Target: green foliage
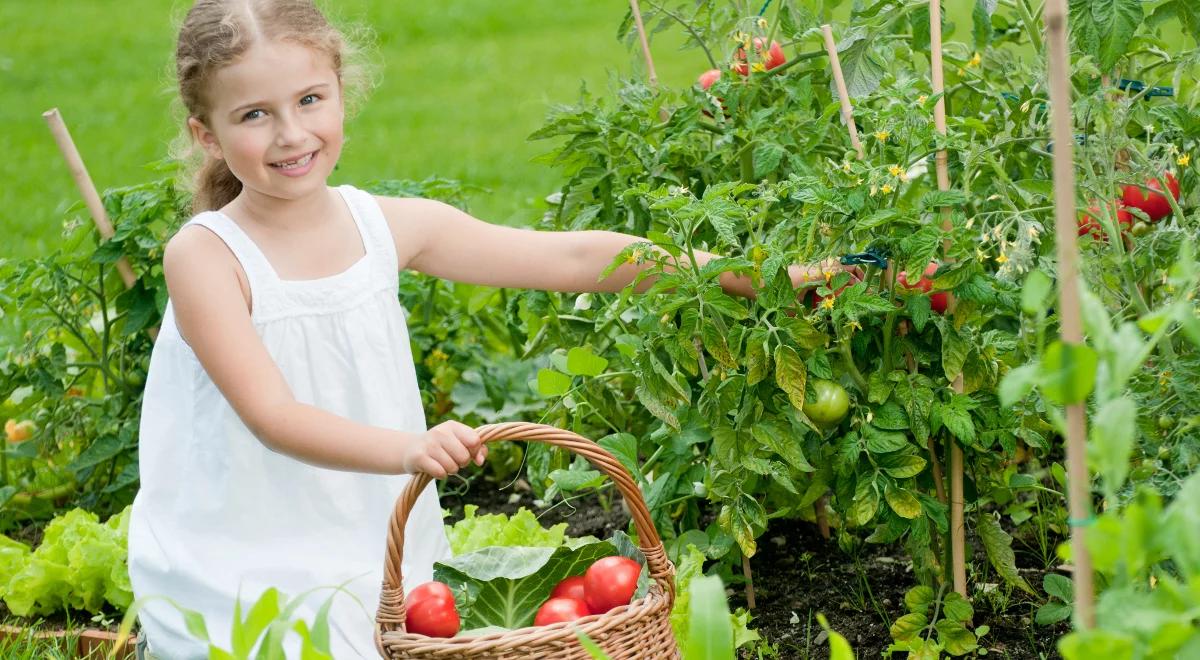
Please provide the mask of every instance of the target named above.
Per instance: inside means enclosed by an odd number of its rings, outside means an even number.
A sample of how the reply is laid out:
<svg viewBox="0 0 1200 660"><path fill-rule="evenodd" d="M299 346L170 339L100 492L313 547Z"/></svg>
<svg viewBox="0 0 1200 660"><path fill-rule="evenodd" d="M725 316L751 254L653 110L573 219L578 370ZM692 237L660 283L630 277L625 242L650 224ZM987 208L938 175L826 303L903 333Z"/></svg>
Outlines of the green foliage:
<svg viewBox="0 0 1200 660"><path fill-rule="evenodd" d="M241 598L235 604L232 619L230 646L226 648L217 640L211 639L202 613L183 607L167 597L151 595L138 599L129 607L118 632L118 641L125 642L132 630L138 611L147 604L156 600L166 601L181 614L190 636L208 644L208 657L212 660L281 660L285 659L284 640L293 633L300 638L302 658L314 660L331 660L329 614L334 598L341 592L357 600L352 593L344 589L344 584L332 587L320 587L308 590L291 599L273 587L265 589L243 615ZM311 622L297 615L297 610L308 603L310 595L329 588L334 592L320 604Z"/></svg>
<svg viewBox="0 0 1200 660"><path fill-rule="evenodd" d="M952 656L962 656L977 650L980 639L990 630L986 624L970 629L974 611L969 601L955 592L937 594L930 587L921 586L910 589L903 598L909 612L895 620L889 630L894 641L884 653L889 658L893 652L908 651L908 658L940 658L942 652Z"/></svg>
<svg viewBox="0 0 1200 660"><path fill-rule="evenodd" d="M1200 545L1196 533L1200 520L1200 476L1200 472L1188 478L1171 504L1165 507L1159 494L1143 488L1123 510L1103 513L1087 532L1087 546L1092 554L1095 570L1105 578L1109 585L1096 602L1096 627L1090 630L1072 632L1059 641L1059 650L1067 660L1082 660L1101 648L1109 655L1137 660L1162 657L1189 657L1200 651L1200 632L1195 623L1200 607ZM1061 598L1070 592L1054 594Z"/></svg>
<svg viewBox="0 0 1200 660"><path fill-rule="evenodd" d="M12 613L19 616L46 615L67 608L99 613L107 606L123 611L132 602L132 589L125 566L128 508L102 524L93 513L77 508L56 518L46 526L41 544L32 552L24 545L0 535L0 583L5 604Z"/></svg>

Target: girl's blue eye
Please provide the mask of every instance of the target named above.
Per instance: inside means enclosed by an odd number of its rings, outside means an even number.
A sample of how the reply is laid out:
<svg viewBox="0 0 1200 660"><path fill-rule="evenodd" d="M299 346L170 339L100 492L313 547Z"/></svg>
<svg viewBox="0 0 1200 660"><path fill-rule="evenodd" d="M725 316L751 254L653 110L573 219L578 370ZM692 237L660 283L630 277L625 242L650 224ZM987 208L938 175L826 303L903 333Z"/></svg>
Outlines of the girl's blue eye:
<svg viewBox="0 0 1200 660"><path fill-rule="evenodd" d="M256 113L263 112L260 110L252 110L243 115L243 120L249 120L257 118L252 116Z"/></svg>
<svg viewBox="0 0 1200 660"><path fill-rule="evenodd" d="M317 95L313 94L309 94L301 98L301 103L302 105L306 104L303 101L310 98L314 100L312 101L314 102L320 98Z"/></svg>

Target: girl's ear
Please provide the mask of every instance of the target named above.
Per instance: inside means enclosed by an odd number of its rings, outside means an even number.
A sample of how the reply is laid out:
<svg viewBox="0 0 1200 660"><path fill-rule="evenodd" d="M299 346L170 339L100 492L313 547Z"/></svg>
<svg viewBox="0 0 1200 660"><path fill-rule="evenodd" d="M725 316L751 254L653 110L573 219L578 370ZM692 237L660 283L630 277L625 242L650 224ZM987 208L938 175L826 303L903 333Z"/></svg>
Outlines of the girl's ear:
<svg viewBox="0 0 1200 660"><path fill-rule="evenodd" d="M205 126L203 122L194 117L189 117L187 121L189 128L196 143L200 144L203 149L212 157L219 160L222 159L222 153L215 134Z"/></svg>

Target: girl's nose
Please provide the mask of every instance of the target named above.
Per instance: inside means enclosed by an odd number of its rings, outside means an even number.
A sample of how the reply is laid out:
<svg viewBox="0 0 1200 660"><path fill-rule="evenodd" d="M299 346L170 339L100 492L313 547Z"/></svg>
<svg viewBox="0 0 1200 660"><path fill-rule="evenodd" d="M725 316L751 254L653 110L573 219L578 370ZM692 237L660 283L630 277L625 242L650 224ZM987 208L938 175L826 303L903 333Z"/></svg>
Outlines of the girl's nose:
<svg viewBox="0 0 1200 660"><path fill-rule="evenodd" d="M300 118L292 113L282 113L279 117L276 140L277 146L284 147L293 145L303 143L307 132Z"/></svg>

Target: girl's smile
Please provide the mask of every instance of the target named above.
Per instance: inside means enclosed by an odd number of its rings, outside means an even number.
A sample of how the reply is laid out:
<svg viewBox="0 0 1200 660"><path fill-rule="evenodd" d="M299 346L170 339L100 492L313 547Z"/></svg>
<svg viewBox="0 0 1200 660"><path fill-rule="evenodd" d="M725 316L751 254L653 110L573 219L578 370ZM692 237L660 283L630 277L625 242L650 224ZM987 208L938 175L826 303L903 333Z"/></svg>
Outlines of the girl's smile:
<svg viewBox="0 0 1200 660"><path fill-rule="evenodd" d="M285 176L294 177L299 177L304 175L311 171L319 154L319 151L314 151L295 159L272 163L270 166L276 169Z"/></svg>

